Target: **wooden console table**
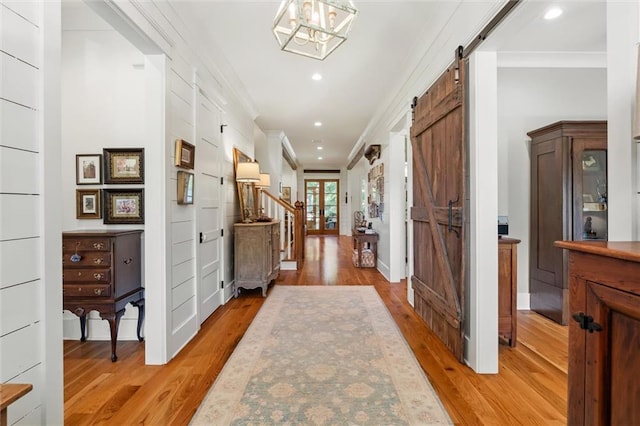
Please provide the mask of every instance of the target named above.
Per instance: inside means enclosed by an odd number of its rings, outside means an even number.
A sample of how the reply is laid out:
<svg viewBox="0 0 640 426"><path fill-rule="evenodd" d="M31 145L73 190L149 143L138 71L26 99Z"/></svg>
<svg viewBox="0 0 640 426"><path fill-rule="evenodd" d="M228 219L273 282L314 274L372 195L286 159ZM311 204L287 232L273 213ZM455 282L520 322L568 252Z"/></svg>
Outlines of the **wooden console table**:
<svg viewBox="0 0 640 426"><path fill-rule="evenodd" d="M141 230L98 230L94 231L81 230L63 232L63 309L70 311L79 317L81 330L81 342L86 341L86 315L92 310L99 312L102 319L109 321L112 353L111 359L114 363L117 359L116 345L119 322L125 311L125 307L129 303L138 308L137 336L139 341L143 341L140 331L144 315L144 290L141 279Z"/></svg>
<svg viewBox="0 0 640 426"><path fill-rule="evenodd" d="M0 426L7 426L7 410L8 406L32 390L32 384L0 384Z"/></svg>
<svg viewBox="0 0 640 426"><path fill-rule="evenodd" d="M357 251L358 267L364 267L362 261L362 251L366 243L371 250L373 254L373 265L370 267L376 267L377 261L377 243L380 236L376 233L368 234L364 232L360 232L353 228L352 233L353 237L354 247Z"/></svg>
<svg viewBox="0 0 640 426"><path fill-rule="evenodd" d="M241 223L234 224L234 266L235 272L234 295L237 299L240 288L249 289L261 288L263 297L266 297L269 283L278 277L280 269L280 221L267 222Z"/></svg>

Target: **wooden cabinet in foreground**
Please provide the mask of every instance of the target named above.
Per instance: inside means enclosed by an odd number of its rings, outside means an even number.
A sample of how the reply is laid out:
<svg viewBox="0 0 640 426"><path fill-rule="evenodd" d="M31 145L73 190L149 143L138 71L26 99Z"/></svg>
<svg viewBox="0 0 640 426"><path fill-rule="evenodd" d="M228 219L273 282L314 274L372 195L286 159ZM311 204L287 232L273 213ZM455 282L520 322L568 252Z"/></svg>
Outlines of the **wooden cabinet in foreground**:
<svg viewBox="0 0 640 426"><path fill-rule="evenodd" d="M568 396L568 425L640 425L640 242L577 242L563 241L555 243L559 247L566 249L569 254L569 280L570 302Z"/></svg>

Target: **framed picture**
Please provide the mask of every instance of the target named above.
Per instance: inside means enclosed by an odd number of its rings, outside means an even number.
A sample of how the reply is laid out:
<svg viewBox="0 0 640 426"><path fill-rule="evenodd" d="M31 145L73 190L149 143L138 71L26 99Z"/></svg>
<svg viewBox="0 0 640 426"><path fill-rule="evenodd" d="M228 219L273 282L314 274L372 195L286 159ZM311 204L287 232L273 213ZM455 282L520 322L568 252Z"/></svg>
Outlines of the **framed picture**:
<svg viewBox="0 0 640 426"><path fill-rule="evenodd" d="M175 157L175 166L187 169L194 169L195 150L195 146L181 139L176 140Z"/></svg>
<svg viewBox="0 0 640 426"><path fill-rule="evenodd" d="M102 154L80 154L76 156L76 185L85 185L102 184L102 175L101 171L102 167Z"/></svg>
<svg viewBox="0 0 640 426"><path fill-rule="evenodd" d="M106 148L103 149L105 176L104 180L106 184L140 184L144 183L144 148Z"/></svg>
<svg viewBox="0 0 640 426"><path fill-rule="evenodd" d="M194 186L194 175L195 174L183 171L177 171L177 204L193 204Z"/></svg>
<svg viewBox="0 0 640 426"><path fill-rule="evenodd" d="M285 201L289 203L291 203L291 187L282 187L282 196L281 198Z"/></svg>
<svg viewBox="0 0 640 426"><path fill-rule="evenodd" d="M104 189L104 224L144 224L144 189Z"/></svg>
<svg viewBox="0 0 640 426"><path fill-rule="evenodd" d="M87 190L76 190L76 217L79 219L99 219L102 217L101 200L101 189L89 189Z"/></svg>

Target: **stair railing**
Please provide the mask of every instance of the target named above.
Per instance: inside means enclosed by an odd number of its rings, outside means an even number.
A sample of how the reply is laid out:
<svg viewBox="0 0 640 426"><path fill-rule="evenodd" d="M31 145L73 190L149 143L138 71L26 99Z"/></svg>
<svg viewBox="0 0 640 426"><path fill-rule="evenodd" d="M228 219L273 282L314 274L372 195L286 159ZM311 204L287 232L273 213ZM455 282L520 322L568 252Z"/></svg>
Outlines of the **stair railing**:
<svg viewBox="0 0 640 426"><path fill-rule="evenodd" d="M304 203L297 201L294 205L273 195L269 192L265 190L260 190L258 195L261 208L264 215L280 222L280 249L283 261L296 261L296 269L301 269L304 257L304 242L305 236L304 223Z"/></svg>

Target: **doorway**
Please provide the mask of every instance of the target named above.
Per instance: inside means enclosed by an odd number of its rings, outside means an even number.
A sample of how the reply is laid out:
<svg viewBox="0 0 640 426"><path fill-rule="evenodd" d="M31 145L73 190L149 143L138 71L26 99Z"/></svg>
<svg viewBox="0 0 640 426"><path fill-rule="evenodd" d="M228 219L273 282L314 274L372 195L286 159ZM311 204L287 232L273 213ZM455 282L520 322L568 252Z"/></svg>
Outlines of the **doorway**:
<svg viewBox="0 0 640 426"><path fill-rule="evenodd" d="M339 179L307 179L305 183L306 217L306 226L308 235L338 235L340 224L338 196L339 192Z"/></svg>

